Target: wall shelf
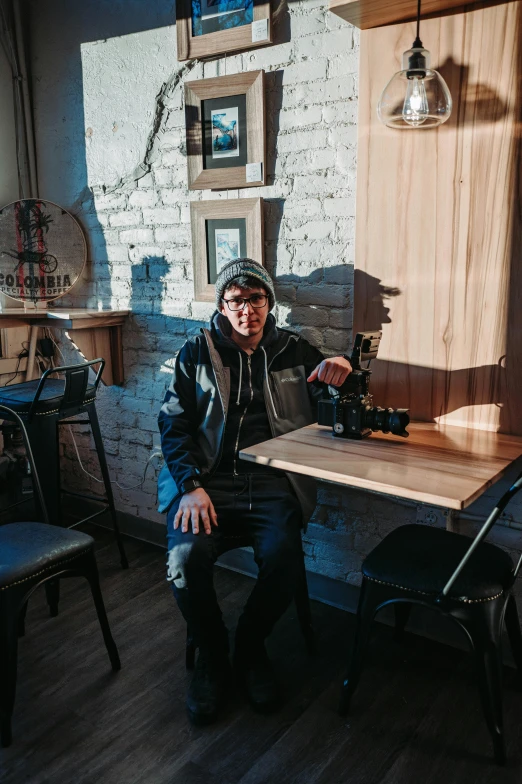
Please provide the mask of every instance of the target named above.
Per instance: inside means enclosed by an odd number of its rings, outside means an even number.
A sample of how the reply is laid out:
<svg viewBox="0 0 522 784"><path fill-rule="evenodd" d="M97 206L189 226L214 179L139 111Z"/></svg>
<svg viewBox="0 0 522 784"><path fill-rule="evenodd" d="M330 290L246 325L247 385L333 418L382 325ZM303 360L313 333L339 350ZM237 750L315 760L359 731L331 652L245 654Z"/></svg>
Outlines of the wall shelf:
<svg viewBox="0 0 522 784"><path fill-rule="evenodd" d="M369 29L414 20L417 12L417 0L366 0L329 0L329 10L360 29ZM468 11L495 5L503 4L506 0L488 0L480 2L461 0L422 0L422 18L437 16L442 16L449 13ZM507 2L512 2L515 0L507 0Z"/></svg>

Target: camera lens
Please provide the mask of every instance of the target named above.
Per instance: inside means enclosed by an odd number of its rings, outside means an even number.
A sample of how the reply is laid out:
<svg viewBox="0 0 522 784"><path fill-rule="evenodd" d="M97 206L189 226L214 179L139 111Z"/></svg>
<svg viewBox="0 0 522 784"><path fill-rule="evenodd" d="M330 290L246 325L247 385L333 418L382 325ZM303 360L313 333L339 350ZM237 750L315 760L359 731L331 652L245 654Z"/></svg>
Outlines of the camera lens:
<svg viewBox="0 0 522 784"><path fill-rule="evenodd" d="M390 433L406 438L410 435L405 429L409 423L410 419L406 409L398 409L374 407L366 411L365 420L365 425L373 431L380 431L384 433Z"/></svg>

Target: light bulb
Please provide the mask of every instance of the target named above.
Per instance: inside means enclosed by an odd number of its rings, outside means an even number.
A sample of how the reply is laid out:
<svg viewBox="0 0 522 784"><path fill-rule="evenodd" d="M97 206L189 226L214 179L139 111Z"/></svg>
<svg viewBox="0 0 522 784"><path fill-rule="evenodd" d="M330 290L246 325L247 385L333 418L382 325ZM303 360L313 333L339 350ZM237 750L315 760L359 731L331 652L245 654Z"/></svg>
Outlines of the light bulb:
<svg viewBox="0 0 522 784"><path fill-rule="evenodd" d="M429 109L424 80L415 76L408 80L408 84L402 112L402 116L405 122L414 127L417 127L424 123L429 114Z"/></svg>
<svg viewBox="0 0 522 784"><path fill-rule="evenodd" d="M394 75L384 89L377 106L379 118L384 125L398 129L428 129L437 127L449 119L452 109L452 99L448 88L441 74L430 67L430 54L417 38L412 48L403 53L403 69Z"/></svg>

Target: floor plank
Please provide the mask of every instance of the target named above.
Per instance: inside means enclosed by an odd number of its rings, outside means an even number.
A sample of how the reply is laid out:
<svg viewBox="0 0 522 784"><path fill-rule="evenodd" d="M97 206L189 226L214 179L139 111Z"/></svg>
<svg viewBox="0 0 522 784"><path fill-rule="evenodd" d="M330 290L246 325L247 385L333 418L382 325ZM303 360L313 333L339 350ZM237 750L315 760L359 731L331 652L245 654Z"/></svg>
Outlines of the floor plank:
<svg viewBox="0 0 522 784"><path fill-rule="evenodd" d="M393 642L391 630L376 623L363 676L347 717L337 715L339 691L354 625L353 615L313 602L313 617L319 645L318 655L307 657L293 605L278 625L267 645L283 686L286 701L279 712L270 716L255 715L232 684L229 702L217 724L206 728L192 728L185 715L184 697L189 679L184 667L185 627L165 578L165 552L159 547L126 539L130 570L122 571L110 532L90 526L97 540L97 554L105 602L122 661L122 672L112 674L87 585L80 580L63 580L59 617L49 619L43 590L30 599L26 636L20 640L18 690L13 725L14 745L0 751L0 781L4 784L179 784L403 784L518 784L522 779L522 699L513 670L506 670L505 707L509 761L504 771L492 763L491 746L474 682L471 658L464 653L409 634L401 646ZM227 624L233 628L254 583L250 578L216 568L216 585Z"/></svg>

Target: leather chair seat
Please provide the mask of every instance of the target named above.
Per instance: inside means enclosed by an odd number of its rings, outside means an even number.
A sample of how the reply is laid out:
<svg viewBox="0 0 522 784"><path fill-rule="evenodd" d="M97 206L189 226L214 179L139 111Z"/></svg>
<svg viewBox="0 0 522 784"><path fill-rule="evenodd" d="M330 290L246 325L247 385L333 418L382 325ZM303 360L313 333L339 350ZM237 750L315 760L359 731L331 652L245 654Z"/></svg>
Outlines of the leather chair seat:
<svg viewBox="0 0 522 784"><path fill-rule="evenodd" d="M0 388L0 404L9 407L20 414L27 413L35 396L40 379ZM64 393L65 385L64 380L47 378L36 408L36 414L54 412L58 410ZM84 400L88 402L95 399L96 393L94 385L89 385L86 390Z"/></svg>
<svg viewBox="0 0 522 784"><path fill-rule="evenodd" d="M362 568L364 576L373 581L426 595L438 596L473 541L468 537L445 530L417 524L399 527L382 540L364 561ZM463 601L487 601L500 595L510 584L514 566L510 556L495 545L485 542L479 545L449 593L451 598Z"/></svg>
<svg viewBox="0 0 522 784"><path fill-rule="evenodd" d="M67 566L68 562L90 550L93 546L94 540L88 535L78 531L40 523L24 522L0 526L0 591L38 575L44 579L46 571L54 570L62 563Z"/></svg>

